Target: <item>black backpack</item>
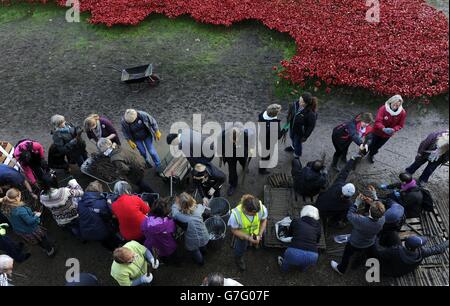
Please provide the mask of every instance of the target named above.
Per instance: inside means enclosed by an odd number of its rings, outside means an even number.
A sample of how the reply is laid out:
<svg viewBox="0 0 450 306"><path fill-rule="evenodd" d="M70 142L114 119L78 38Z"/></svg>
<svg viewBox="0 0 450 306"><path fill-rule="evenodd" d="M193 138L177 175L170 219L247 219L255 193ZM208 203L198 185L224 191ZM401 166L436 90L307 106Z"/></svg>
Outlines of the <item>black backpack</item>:
<svg viewBox="0 0 450 306"><path fill-rule="evenodd" d="M422 188L421 189L423 197L422 205L422 209L429 212L433 212L434 210L434 202L431 193L428 189Z"/></svg>

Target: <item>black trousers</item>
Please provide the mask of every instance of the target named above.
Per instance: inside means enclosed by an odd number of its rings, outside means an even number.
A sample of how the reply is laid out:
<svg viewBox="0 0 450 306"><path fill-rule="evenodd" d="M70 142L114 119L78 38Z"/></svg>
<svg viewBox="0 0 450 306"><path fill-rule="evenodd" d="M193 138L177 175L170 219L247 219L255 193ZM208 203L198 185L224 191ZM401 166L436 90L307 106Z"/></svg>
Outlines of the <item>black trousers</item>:
<svg viewBox="0 0 450 306"><path fill-rule="evenodd" d="M338 266L338 270L342 273L345 273L348 267L351 257L356 253L365 253L361 255L366 255L368 259L369 258L376 257L377 253L375 244L367 248L357 248L351 245L351 243L347 243L345 247L344 253L341 262Z"/></svg>
<svg viewBox="0 0 450 306"><path fill-rule="evenodd" d="M238 183L237 165L238 163L242 166L243 170L245 168L247 159L243 157L238 157L234 158L228 158L224 161L228 164L229 176L229 184L234 187L237 187Z"/></svg>
<svg viewBox="0 0 450 306"><path fill-rule="evenodd" d="M351 141L344 141L337 136L333 134L332 137L332 142L335 149L334 158L334 160L338 160L338 158L346 159L347 153L348 155L348 150L351 143Z"/></svg>
<svg viewBox="0 0 450 306"><path fill-rule="evenodd" d="M369 154L370 156L374 156L378 153L380 148L390 139L388 138L384 138L374 134L372 136L372 141L370 145L369 146Z"/></svg>

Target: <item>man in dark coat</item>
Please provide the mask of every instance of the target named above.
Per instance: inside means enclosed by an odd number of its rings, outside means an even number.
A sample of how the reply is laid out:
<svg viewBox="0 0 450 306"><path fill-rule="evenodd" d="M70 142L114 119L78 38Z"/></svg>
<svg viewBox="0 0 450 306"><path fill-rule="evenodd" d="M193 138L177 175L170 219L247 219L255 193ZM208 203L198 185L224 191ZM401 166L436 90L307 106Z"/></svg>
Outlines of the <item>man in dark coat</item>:
<svg viewBox="0 0 450 306"><path fill-rule="evenodd" d="M354 185L350 183L345 183L352 169L357 157L353 156L347 163L344 169L339 174L331 186L325 191L319 194L315 205L319 210L321 218L324 224L324 230L327 230L328 218L336 226L341 227L345 226L344 222L348 209L351 207L352 203L351 199L356 190Z"/></svg>
<svg viewBox="0 0 450 306"><path fill-rule="evenodd" d="M228 164L229 176L229 184L230 184L227 195L229 196L233 195L237 187L238 183L237 164L239 163L242 167L243 171L247 170L250 159L253 152L254 142L252 144L254 132L244 128L244 126L237 123L236 125L222 132L219 141L219 148L221 148L221 158L224 164Z"/></svg>
<svg viewBox="0 0 450 306"><path fill-rule="evenodd" d="M53 135L53 141L55 148L55 153L66 156L70 164L78 164L78 166L81 166L87 158L86 144L81 137L83 130L81 127L76 127L66 122L64 117L60 115L55 115L51 117L51 122L54 128Z"/></svg>
<svg viewBox="0 0 450 306"><path fill-rule="evenodd" d="M328 176L323 161L319 160L308 162L306 166L302 168L302 165L299 159L294 159L292 162L292 168L291 172L294 182L294 189L296 193L301 195L305 198L306 197L313 197L320 193L318 192L324 191L324 189L328 183Z"/></svg>
<svg viewBox="0 0 450 306"><path fill-rule="evenodd" d="M113 143L108 138L101 138L96 145L99 151L110 158L111 163L116 167L116 171L119 178L128 182L136 186L135 188L140 192L154 193L153 189L150 186L145 180L144 177L146 165L145 161L142 156L134 151L127 151Z"/></svg>
<svg viewBox="0 0 450 306"><path fill-rule="evenodd" d="M448 249L449 241L447 240L441 243L431 247L425 247L427 241L427 237L417 236L411 236L405 239L405 246L398 245L388 248L377 246L378 256L380 261L381 273L384 275L394 277L399 277L415 271L425 258L443 253Z"/></svg>

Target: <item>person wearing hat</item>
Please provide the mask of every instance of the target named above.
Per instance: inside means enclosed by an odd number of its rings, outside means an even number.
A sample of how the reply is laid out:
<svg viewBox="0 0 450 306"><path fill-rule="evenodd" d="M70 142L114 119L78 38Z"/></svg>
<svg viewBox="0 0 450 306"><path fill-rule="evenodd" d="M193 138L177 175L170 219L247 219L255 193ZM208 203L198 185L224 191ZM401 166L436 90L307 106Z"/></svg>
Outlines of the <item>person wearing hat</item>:
<svg viewBox="0 0 450 306"><path fill-rule="evenodd" d="M66 156L69 164L76 164L80 167L84 162L87 158L86 144L81 136L83 131L82 127L76 127L71 124L66 122L65 117L61 115L55 115L51 117L51 123L53 127L52 135L53 134L54 153L59 161L60 156ZM48 159L51 159L50 155Z"/></svg>
<svg viewBox="0 0 450 306"><path fill-rule="evenodd" d="M286 130L282 130L280 124L281 121L278 116L282 109L281 105L277 104L270 104L264 112L260 113L258 120L259 124L259 128L265 128L265 139L257 139L261 144L265 142L266 146L265 149L270 152L265 156L260 152L261 159L259 167L259 174L265 175L271 173L266 169L269 167L262 165L266 162L270 161L273 154L274 149L272 143L275 143L285 135ZM276 125L277 139L271 139L271 128L274 124ZM258 135L263 135L264 133L258 130Z"/></svg>
<svg viewBox="0 0 450 306"><path fill-rule="evenodd" d="M153 279L153 275L148 270L149 263L155 271L159 266L159 262L146 247L135 241L130 241L123 246L114 250L113 255L114 260L111 269L111 275L120 286L137 286L151 283Z"/></svg>
<svg viewBox="0 0 450 306"><path fill-rule="evenodd" d="M381 271L382 275L393 277L399 277L415 271L420 265L425 258L436 255L442 254L449 248L449 241L447 240L430 247L425 247L428 241L427 237L419 236L410 236L405 239L404 245L397 245L387 248L382 247L378 245L377 248L378 258L380 262Z"/></svg>
<svg viewBox="0 0 450 306"><path fill-rule="evenodd" d="M20 140L14 150L14 158L19 162L24 174L26 178L32 185L36 184L38 179L41 180L44 174L44 173L48 171L48 164L45 159L44 150L43 146L39 143L35 141L29 140Z"/></svg>
<svg viewBox="0 0 450 306"><path fill-rule="evenodd" d="M304 92L297 101L295 101L290 105L287 120L289 124L289 135L293 144L284 151L290 152L294 152L294 157L299 158L302 154L302 143L306 142L306 141L313 131L315 127L317 119L317 106L318 102L317 98L312 96L312 94L308 92Z"/></svg>
<svg viewBox="0 0 450 306"><path fill-rule="evenodd" d="M96 144L100 138L107 138L118 145L122 145L121 144L118 133L112 123L109 119L103 116L99 116L98 114L90 114L84 121L84 126L88 139L92 141Z"/></svg>
<svg viewBox="0 0 450 306"><path fill-rule="evenodd" d="M347 162L347 153L352 141L359 147L359 152L367 152L369 144L371 143L373 129L371 126L374 120L371 113L361 113L349 122L338 125L333 129L332 140L335 150L333 157L332 167L337 171L341 170L338 166L340 159L345 165Z"/></svg>
<svg viewBox="0 0 450 306"><path fill-rule="evenodd" d="M209 152L203 152L204 144L208 137L197 131L192 129L182 129L181 133L171 133L166 137L167 145L177 147L178 151L182 152L192 167L193 167L197 164L209 164L213 160L215 156L214 151L215 149L214 142L211 142L209 146Z"/></svg>
<svg viewBox="0 0 450 306"><path fill-rule="evenodd" d="M368 149L369 150L368 159L370 163L374 163L374 157L378 152L381 147L385 145L388 140L404 127L407 115L402 105L403 103L403 98L399 95L395 95L387 100L384 105L379 108L377 114L374 125L372 140Z"/></svg>
<svg viewBox="0 0 450 306"><path fill-rule="evenodd" d="M319 210L324 227L324 231L326 232L329 223L334 226L341 228L345 227L345 217L352 204L351 199L356 190L355 186L351 183L347 183L346 181L352 169L357 158L355 155L347 163L344 169L339 174L329 188L325 191L320 193L317 198L315 205Z"/></svg>
<svg viewBox="0 0 450 306"><path fill-rule="evenodd" d="M124 136L130 146L134 151L136 147L146 162L147 166L151 167L147 150L154 163L158 173L160 172L161 161L154 146L154 141L160 141L161 134L157 122L154 117L143 111L139 111L134 109L127 109L121 121L121 125Z"/></svg>
<svg viewBox="0 0 450 306"><path fill-rule="evenodd" d="M237 187L238 183L237 164L239 163L242 167L243 171L246 171L252 154L254 150L251 149L252 143L253 132L246 129L245 130L242 124L235 124L234 126L222 132L219 141L222 153L221 158L224 164L228 164L229 180L229 188L227 193L228 197L233 195Z"/></svg>
<svg viewBox="0 0 450 306"><path fill-rule="evenodd" d="M206 206L212 197L220 197L221 193L221 189L226 179L225 174L219 169L210 163L206 164L196 164L192 172L194 188L203 201Z"/></svg>
<svg viewBox="0 0 450 306"><path fill-rule="evenodd" d="M246 264L243 257L249 245L255 246L259 246L262 240L262 237L266 229L267 223L268 213L267 209L259 199L252 195L248 194L243 195L238 205L231 211L231 215L228 221L228 225L231 229L232 234L235 236L234 245L234 250L235 262L240 271L246 271Z"/></svg>
<svg viewBox="0 0 450 306"><path fill-rule="evenodd" d="M402 205L405 209L406 218L416 218L420 217L422 211L423 195L421 188L417 184L415 179L413 179L412 175L406 172L404 172L399 175L400 182L388 185L384 184L380 184L380 188L384 190L394 190L388 197Z"/></svg>
<svg viewBox="0 0 450 306"><path fill-rule="evenodd" d="M134 151L125 150L107 138L101 138L97 144L98 151L109 157L111 162L116 168L117 174L121 180L125 180L134 185L136 192L143 192L154 193L154 192L150 185L146 182L144 177L145 167L145 162L143 158Z"/></svg>
<svg viewBox="0 0 450 306"><path fill-rule="evenodd" d="M418 184L422 186L428 182L429 178L438 167L449 162L449 130L434 132L428 135L426 139L422 141L419 147L415 160L405 171L413 175L423 164L427 164L427 165L420 176Z"/></svg>
<svg viewBox="0 0 450 306"><path fill-rule="evenodd" d="M376 244L377 236L384 226L385 220L384 216L385 210L384 204L379 201L372 201L366 204L370 205L368 216L358 214L358 210L364 199L363 195L359 194L355 202L350 208L347 215L348 220L352 226L352 230L350 238L345 247L343 256L340 265L335 261L331 261L331 265L332 269L341 275L345 273L351 258L356 253L362 253L370 258L376 256Z"/></svg>

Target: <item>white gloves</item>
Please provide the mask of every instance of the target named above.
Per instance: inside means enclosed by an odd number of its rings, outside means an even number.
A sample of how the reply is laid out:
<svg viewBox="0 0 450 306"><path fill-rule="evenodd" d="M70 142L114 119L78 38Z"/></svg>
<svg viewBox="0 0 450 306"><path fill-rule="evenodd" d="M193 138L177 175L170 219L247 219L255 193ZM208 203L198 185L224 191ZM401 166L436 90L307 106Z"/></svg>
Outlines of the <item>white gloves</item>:
<svg viewBox="0 0 450 306"><path fill-rule="evenodd" d="M208 192L208 193L211 197L215 192L216 190L213 188L211 188Z"/></svg>
<svg viewBox="0 0 450 306"><path fill-rule="evenodd" d="M439 154L439 150L435 150L431 152L428 158L428 159L430 162L434 162L438 160L440 156Z"/></svg>
<svg viewBox="0 0 450 306"><path fill-rule="evenodd" d="M151 283L153 279L153 275L151 273L148 277L147 275L141 276L141 282L144 283Z"/></svg>
<svg viewBox="0 0 450 306"><path fill-rule="evenodd" d="M153 269L156 269L154 270L158 269L159 265L159 260L154 258L153 257L150 261L151 264Z"/></svg>

